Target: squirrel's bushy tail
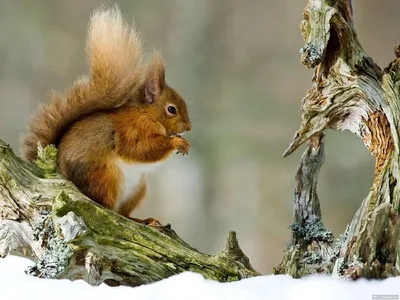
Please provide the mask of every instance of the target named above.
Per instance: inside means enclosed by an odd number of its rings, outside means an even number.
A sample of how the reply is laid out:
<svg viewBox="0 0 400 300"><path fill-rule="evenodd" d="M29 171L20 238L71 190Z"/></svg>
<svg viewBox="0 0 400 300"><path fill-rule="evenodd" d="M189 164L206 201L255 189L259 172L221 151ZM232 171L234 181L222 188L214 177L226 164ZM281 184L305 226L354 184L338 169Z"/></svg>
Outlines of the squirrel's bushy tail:
<svg viewBox="0 0 400 300"><path fill-rule="evenodd" d="M27 160L35 160L37 155L37 143L40 142L43 147L50 144L57 145L64 132L76 121L93 112L112 109L122 105L132 98L142 80L142 43L134 27L128 25L123 19L118 6L110 8L101 8L92 15L88 29L86 49L90 70L89 76L80 78L69 88L64 96L55 93L51 95L50 103L43 107L30 121L28 134L23 139L23 154Z"/></svg>

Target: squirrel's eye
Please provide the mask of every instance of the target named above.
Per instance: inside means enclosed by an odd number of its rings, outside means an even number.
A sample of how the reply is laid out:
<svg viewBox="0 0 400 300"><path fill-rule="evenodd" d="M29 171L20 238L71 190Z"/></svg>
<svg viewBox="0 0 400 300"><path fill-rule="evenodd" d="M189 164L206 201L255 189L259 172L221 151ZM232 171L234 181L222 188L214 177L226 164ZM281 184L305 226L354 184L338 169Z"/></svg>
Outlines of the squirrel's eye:
<svg viewBox="0 0 400 300"><path fill-rule="evenodd" d="M176 108L173 106L168 106L167 109L168 112L175 115L176 113Z"/></svg>

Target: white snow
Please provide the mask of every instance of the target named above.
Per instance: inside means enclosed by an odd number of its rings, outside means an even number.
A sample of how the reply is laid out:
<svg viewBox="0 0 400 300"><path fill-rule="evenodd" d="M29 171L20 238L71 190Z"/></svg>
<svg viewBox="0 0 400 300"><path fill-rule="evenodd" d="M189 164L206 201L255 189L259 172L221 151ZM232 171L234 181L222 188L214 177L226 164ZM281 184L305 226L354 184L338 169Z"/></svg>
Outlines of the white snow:
<svg viewBox="0 0 400 300"><path fill-rule="evenodd" d="M327 299L338 300L377 299L373 295L391 296L391 298L380 298L384 299L399 299L400 289L400 277L380 281L374 280L359 280L355 282L351 282L326 276L315 275L300 279L293 279L288 276L262 276L231 283L221 283L204 279L201 275L188 272L168 278L159 282L134 288L126 287L109 287L103 284L98 287L93 287L82 281L57 280L41 279L26 275L24 271L32 262L25 258L10 256L0 260L0 299L25 299L56 300L71 299L75 300L84 299L108 300L117 299L138 299L142 300L149 299L194 300L201 299L214 300L259 299L298 300L302 299L313 300L323 300Z"/></svg>

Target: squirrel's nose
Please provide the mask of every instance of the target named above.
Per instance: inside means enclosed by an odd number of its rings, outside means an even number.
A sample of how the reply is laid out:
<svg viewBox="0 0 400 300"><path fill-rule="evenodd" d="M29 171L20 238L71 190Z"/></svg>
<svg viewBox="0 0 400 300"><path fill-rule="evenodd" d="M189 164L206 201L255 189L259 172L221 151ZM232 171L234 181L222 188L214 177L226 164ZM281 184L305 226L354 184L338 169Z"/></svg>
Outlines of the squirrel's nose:
<svg viewBox="0 0 400 300"><path fill-rule="evenodd" d="M192 128L191 123L187 123L186 126L186 131L190 131Z"/></svg>

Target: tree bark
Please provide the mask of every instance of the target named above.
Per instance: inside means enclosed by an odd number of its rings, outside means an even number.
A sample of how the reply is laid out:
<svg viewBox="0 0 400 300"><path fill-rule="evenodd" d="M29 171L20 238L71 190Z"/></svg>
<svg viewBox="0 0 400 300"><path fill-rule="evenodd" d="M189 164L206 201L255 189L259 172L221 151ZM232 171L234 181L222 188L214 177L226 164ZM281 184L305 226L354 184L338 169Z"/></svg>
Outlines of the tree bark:
<svg viewBox="0 0 400 300"><path fill-rule="evenodd" d="M198 272L208 278L224 282L260 275L251 267L249 260L240 249L234 232L229 233L226 248L219 254L212 256L198 252L179 238L169 225L157 229L134 222L100 206L86 197L72 184L56 172L56 150L52 145L43 149L39 148L39 157L35 164L29 164L16 157L8 145L0 140L0 257L4 257L11 252L16 251L37 261L26 273L45 278L55 278L82 279L93 285L98 285L103 282L109 285L122 285L135 286L156 281L184 271Z"/></svg>
<svg viewBox="0 0 400 300"><path fill-rule="evenodd" d="M325 273L355 279L360 277L377 278L400 275L400 174L399 170L400 70L400 46L395 49L396 58L383 72L363 50L357 38L353 22L353 10L350 0L309 0L301 27L305 45L301 50L303 64L314 69L312 85L301 105L303 122L283 156L289 155L304 143L309 143L297 171L294 198L294 221L292 225L292 239L279 266L273 270L275 274L287 274L298 277L314 273ZM36 164L26 163L15 156L10 147L0 140L0 257L15 251L34 259L36 263L26 272L40 277L55 278L82 279L93 285L101 284L134 286L156 281L187 270L201 273L207 278L222 281L231 281L258 275L240 248L234 232L229 233L226 249L219 254L212 256L198 252L179 238L169 225L157 229L138 224L98 205L86 197L72 184L57 173L56 162L57 151L52 145L40 150ZM332 233L324 228L317 190L318 174L324 160L324 132L327 128L338 130L350 130L363 140L367 148L377 158L373 185L344 234L335 240Z"/></svg>
<svg viewBox="0 0 400 300"><path fill-rule="evenodd" d="M400 80L400 47L395 48L396 59L382 71L363 50L357 38L353 20L353 8L350 0L310 0L304 12L304 20L300 25L305 44L301 51L301 60L304 65L314 69L311 88L301 103L302 123L284 156L289 155L305 142L309 140L309 145L303 156L296 178L297 184L294 200L294 222L292 226L292 240L280 265L275 269L275 273L286 273L296 277L314 273L327 273L355 279L360 277L377 278L400 275L400 223L399 156ZM375 176L373 185L344 234L334 242L332 234L323 227L316 189L317 175L323 161L323 143L322 132L327 128L338 130L349 130L361 138L368 149L376 158Z"/></svg>

